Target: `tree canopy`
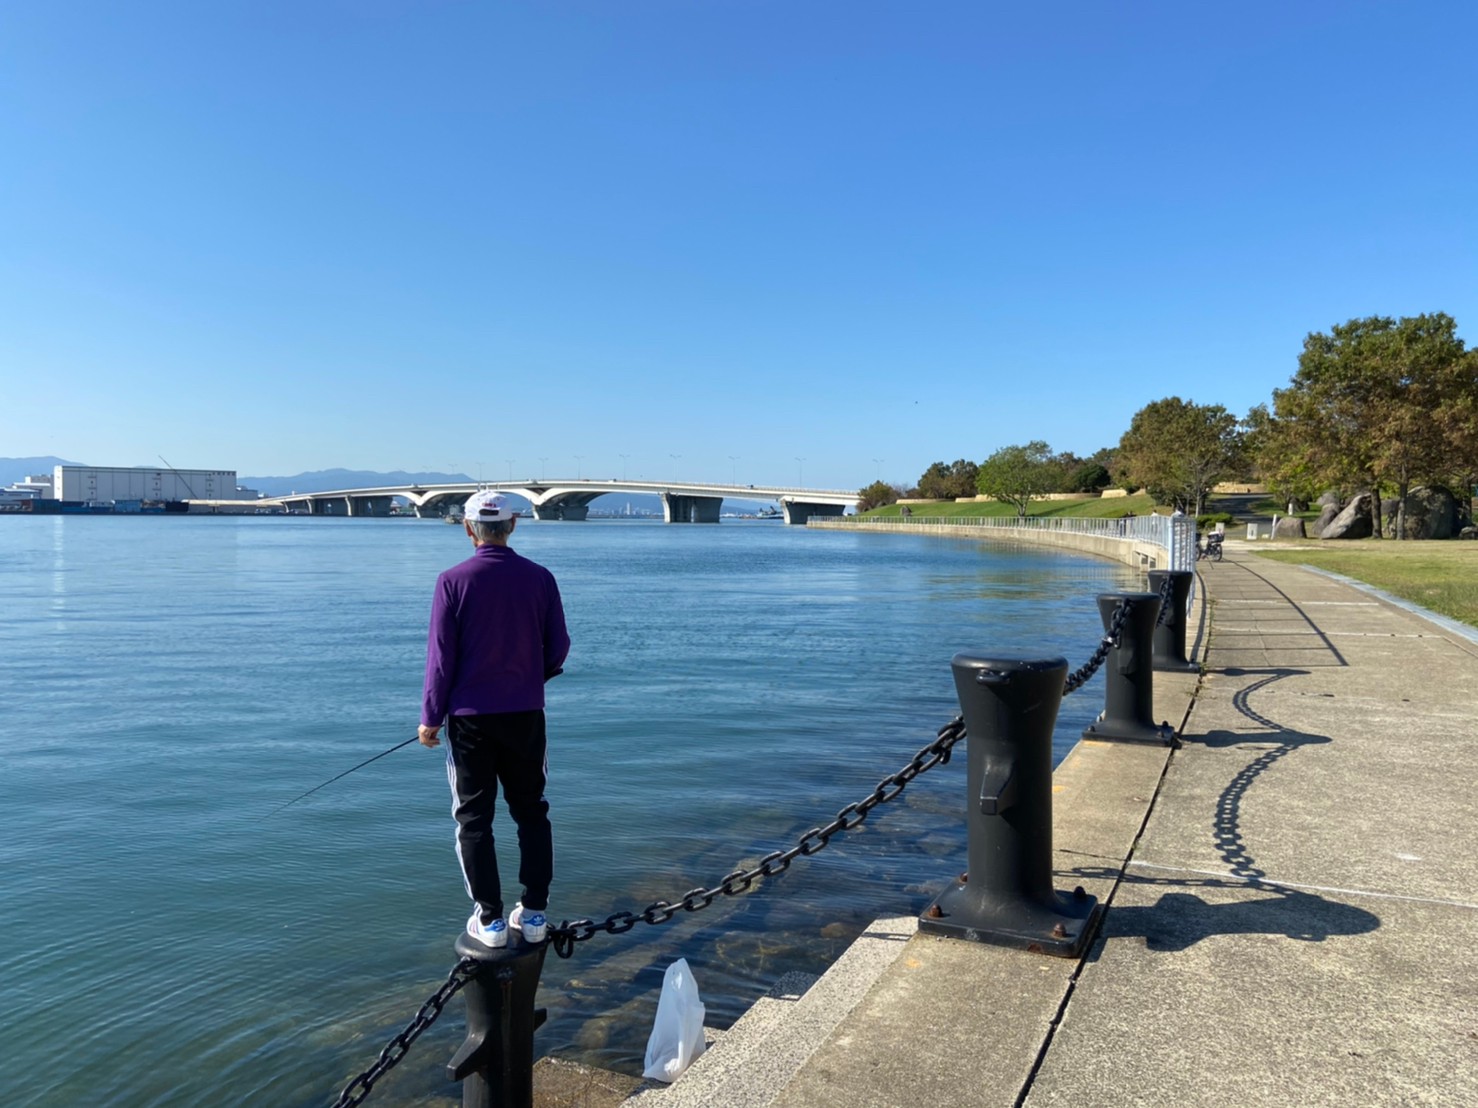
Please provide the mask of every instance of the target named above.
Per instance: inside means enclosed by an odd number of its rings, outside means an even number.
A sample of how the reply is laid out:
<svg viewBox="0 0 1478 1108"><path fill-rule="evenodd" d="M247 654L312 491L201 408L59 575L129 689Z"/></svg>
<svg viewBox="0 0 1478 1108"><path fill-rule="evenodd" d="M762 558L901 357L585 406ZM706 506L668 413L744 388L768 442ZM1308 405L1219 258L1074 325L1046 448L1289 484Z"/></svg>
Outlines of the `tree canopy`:
<svg viewBox="0 0 1478 1108"><path fill-rule="evenodd" d="M1221 405L1198 405L1175 396L1150 403L1135 414L1119 445L1116 457L1121 479L1127 484L1145 487L1156 499L1198 516L1203 511L1206 496L1214 484L1239 469L1242 457L1242 436L1238 418Z"/></svg>
<svg viewBox="0 0 1478 1108"><path fill-rule="evenodd" d="M1063 491L1086 493L1096 492L1111 484L1111 476L1105 465L1092 461L1081 461L1067 472L1066 487Z"/></svg>
<svg viewBox="0 0 1478 1108"><path fill-rule="evenodd" d="M894 503L898 500L901 494L899 489L883 481L879 480L859 490L858 511L863 512Z"/></svg>
<svg viewBox="0 0 1478 1108"><path fill-rule="evenodd" d="M1255 413L1254 443L1261 473L1280 490L1312 495L1321 487L1342 491L1391 489L1402 503L1415 483L1469 478L1478 468L1478 362L1456 334L1456 322L1444 312L1398 319L1377 316L1355 319L1306 337L1297 372L1287 388L1274 391L1273 413ZM1380 536L1383 522L1376 512L1375 533ZM1405 532L1398 515L1397 535Z"/></svg>
<svg viewBox="0 0 1478 1108"><path fill-rule="evenodd" d="M976 463L959 459L948 465L941 461L933 463L920 478L918 484L918 496L928 499L955 499L973 497L976 492L976 481L978 469Z"/></svg>
<svg viewBox="0 0 1478 1108"><path fill-rule="evenodd" d="M1046 442L1035 440L1029 443L1001 448L988 457L979 467L976 485L979 492L1016 507L1019 516L1025 517L1031 500L1058 489L1063 479L1063 467Z"/></svg>

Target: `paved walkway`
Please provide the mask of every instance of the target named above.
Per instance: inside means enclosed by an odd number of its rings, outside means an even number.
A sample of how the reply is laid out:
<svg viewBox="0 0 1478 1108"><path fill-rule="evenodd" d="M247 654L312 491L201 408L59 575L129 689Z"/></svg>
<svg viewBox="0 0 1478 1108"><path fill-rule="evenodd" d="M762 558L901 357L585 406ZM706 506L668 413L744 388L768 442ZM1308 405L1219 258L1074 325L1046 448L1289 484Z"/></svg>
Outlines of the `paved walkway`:
<svg viewBox="0 0 1478 1108"><path fill-rule="evenodd" d="M1478 756L1478 646L1364 593L1295 567L1236 554L1202 574L1213 605L1208 674L1108 917L1103 939L1079 979L1024 1103L1478 1105L1478 807L1473 787Z"/></svg>
<svg viewBox="0 0 1478 1108"><path fill-rule="evenodd" d="M790 998L814 1044L796 1052L797 1027L778 1022L775 1042L758 1041L750 1063L720 1042L673 1088L635 1099L653 1105L899 1106L1174 1105L1478 1105L1478 803L1476 799L1478 644L1336 580L1241 553L1230 543L1228 560L1201 573L1211 610L1205 679L1157 674L1156 715L1182 724L1181 750L1082 742L1054 776L1057 884L1083 884L1110 905L1100 937L1081 963L916 934L911 919L881 920L811 992Z"/></svg>

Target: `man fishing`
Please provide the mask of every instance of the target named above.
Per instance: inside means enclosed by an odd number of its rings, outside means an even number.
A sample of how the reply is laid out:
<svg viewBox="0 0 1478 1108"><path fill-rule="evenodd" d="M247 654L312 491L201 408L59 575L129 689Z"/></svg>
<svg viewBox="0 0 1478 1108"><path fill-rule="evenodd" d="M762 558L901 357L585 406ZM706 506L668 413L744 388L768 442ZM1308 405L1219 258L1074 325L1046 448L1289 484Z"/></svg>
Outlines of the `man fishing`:
<svg viewBox="0 0 1478 1108"><path fill-rule="evenodd" d="M426 748L439 746L441 723L446 722L448 775L453 795L457 853L474 910L466 925L468 934L491 948L505 947L509 929L520 930L526 943L546 940L549 889L553 873L552 834L544 792L547 776L544 683L560 671L570 646L559 590L552 573L507 546L518 518L504 495L482 489L465 501L464 527L475 548L471 557L439 575L432 605L419 740ZM506 920L492 827L499 783L518 832L522 896Z"/></svg>

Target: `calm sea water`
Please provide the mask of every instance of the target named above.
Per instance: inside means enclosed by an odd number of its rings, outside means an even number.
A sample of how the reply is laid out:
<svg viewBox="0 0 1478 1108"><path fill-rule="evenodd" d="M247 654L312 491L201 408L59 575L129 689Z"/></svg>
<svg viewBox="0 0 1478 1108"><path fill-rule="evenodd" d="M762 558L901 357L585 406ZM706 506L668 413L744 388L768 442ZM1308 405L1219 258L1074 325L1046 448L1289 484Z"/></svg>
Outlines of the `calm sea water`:
<svg viewBox="0 0 1478 1108"><path fill-rule="evenodd" d="M412 744L274 816L278 804L412 734L417 718L430 590L436 574L470 552L461 530L430 521L274 518L16 517L0 519L0 874L0 1105L324 1104L374 1057L455 964L452 943L469 910L455 862L443 755ZM514 544L559 576L575 645L564 675L549 685L551 800L558 857L552 916L596 916L679 896L789 843L905 763L957 711L948 661L956 650L1002 650L1083 662L1101 634L1093 595L1143 583L1125 567L1056 552L914 537L814 531L752 521L703 526L524 523ZM549 955L540 992L551 1018L537 1035L538 1050L637 1073L666 964L687 957L714 1025L726 1026L787 970L822 971L876 915L919 911L964 861L963 758L928 773L856 831L753 892L661 926L589 940L567 961ZM373 1104L460 1103L443 1067L462 1037L460 998L373 1093ZM1102 706L1100 679L1062 705L1059 757Z"/></svg>

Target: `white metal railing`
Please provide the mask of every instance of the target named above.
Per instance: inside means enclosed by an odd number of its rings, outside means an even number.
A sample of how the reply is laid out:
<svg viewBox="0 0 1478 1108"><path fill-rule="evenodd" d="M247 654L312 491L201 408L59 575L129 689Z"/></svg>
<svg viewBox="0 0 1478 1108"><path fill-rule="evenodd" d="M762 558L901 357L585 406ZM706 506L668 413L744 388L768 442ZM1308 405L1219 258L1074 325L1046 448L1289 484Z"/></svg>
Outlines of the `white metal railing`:
<svg viewBox="0 0 1478 1108"><path fill-rule="evenodd" d="M1144 543L1156 546L1166 551L1167 568L1174 570L1193 570L1196 558L1196 531L1194 518L1186 516L1164 516L1154 514L1111 519L1071 517L961 516L855 516L846 518L846 524L878 525L944 526L997 531L1025 531L1076 534ZM830 522L838 522L834 518L817 520L816 525L824 528Z"/></svg>

